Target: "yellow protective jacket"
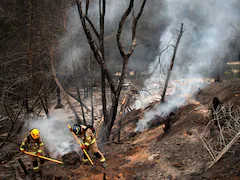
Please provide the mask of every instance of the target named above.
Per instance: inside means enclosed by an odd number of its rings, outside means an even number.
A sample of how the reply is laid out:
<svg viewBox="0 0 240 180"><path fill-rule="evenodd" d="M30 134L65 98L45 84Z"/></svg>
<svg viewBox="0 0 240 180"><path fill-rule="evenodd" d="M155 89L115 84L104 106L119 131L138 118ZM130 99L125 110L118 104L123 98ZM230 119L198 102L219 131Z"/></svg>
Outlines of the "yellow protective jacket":
<svg viewBox="0 0 240 180"><path fill-rule="evenodd" d="M20 148L21 151L26 150L33 153L38 153L36 152L42 153L44 146L44 144L41 138L40 138L36 140L29 136L25 137L27 138L23 138L25 139L23 140L21 145Z"/></svg>
<svg viewBox="0 0 240 180"><path fill-rule="evenodd" d="M89 146L93 144L95 141L96 143L96 139L94 135L94 134L91 129L86 127L87 126L81 125L80 124L81 128L81 133L78 134L79 138L81 138L85 146Z"/></svg>

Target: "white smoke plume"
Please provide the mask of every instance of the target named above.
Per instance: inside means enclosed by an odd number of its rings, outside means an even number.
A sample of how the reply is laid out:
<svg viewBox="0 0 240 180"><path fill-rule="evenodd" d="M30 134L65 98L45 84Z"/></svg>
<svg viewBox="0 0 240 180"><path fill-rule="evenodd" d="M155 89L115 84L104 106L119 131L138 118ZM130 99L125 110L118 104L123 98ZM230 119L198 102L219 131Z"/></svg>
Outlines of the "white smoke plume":
<svg viewBox="0 0 240 180"><path fill-rule="evenodd" d="M169 86L175 86L175 92L171 92L174 96L167 97L167 102L158 106L152 111L145 113L144 118L140 120L135 131L142 131L147 127L147 123L157 114L164 116L171 112L175 108L183 106L186 102L185 97L193 94L200 88L202 88L207 84L203 82L203 77L210 77L208 76L219 68L221 68L217 65L223 63L228 52L228 41L233 34L234 30L232 25L239 21L239 0L231 0L227 1L223 0L204 0L200 1L196 0L184 0L180 1L176 0L165 0L166 6L163 14L169 22L169 25L160 39L160 45L159 52L166 48L170 40L174 37L176 37L176 33L175 29L180 29L180 24L184 22L184 29L186 29L180 42L173 69ZM161 91L166 78L160 75L163 71L158 68L152 76L145 82L146 90L152 94L156 94L156 88L159 96L152 96L160 99ZM166 74L173 53L172 48L161 55L161 63ZM155 62L149 67L149 71L152 72L158 61L158 56ZM143 93L142 96L146 99L150 99L145 96L149 93ZM186 81L188 83L183 83L178 80ZM173 41L170 44L176 45Z"/></svg>
<svg viewBox="0 0 240 180"><path fill-rule="evenodd" d="M68 123L72 125L75 123L72 119L68 118L68 115L60 110L55 110L54 112L50 113L50 117L49 119L45 117L31 120L26 122L25 126L29 131L34 128L36 128L40 130L40 135L43 140L45 147L49 152L51 156L51 157L55 158L59 156L61 156L71 151L72 150L79 150L79 146L73 136L68 127Z"/></svg>
<svg viewBox="0 0 240 180"><path fill-rule="evenodd" d="M89 55L90 48L83 29L81 23L78 10L76 4L68 8L66 17L65 28L65 32L63 36L60 40L60 46L61 58L64 60L60 68L64 70L67 68L71 71L73 69L72 65L72 61L76 62L76 66L81 66L83 61L87 59ZM127 7L128 3L127 1L120 1L116 2L110 1L106 1L107 5L106 12L107 16L105 18L105 31L110 31L116 27L117 27L118 21L124 11ZM93 1L90 5L88 13L89 18L93 23L98 32L99 30L99 3ZM85 11L85 1L83 1L82 7Z"/></svg>

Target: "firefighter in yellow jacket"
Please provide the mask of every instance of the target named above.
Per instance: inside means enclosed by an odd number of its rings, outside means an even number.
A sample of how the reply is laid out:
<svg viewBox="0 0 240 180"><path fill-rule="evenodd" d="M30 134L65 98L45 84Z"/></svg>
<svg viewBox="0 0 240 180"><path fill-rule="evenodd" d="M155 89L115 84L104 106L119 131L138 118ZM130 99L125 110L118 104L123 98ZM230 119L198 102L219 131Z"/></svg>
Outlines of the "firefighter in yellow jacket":
<svg viewBox="0 0 240 180"><path fill-rule="evenodd" d="M41 138L40 139L40 134L39 130L34 128L34 129L31 130L29 136L25 137L20 147L20 151L24 153L26 150L31 153L44 156L44 144ZM38 157L34 156L30 156L32 163L34 172L37 177L39 174L39 170ZM44 160L42 159L40 159L40 164L42 165L44 164Z"/></svg>
<svg viewBox="0 0 240 180"><path fill-rule="evenodd" d="M88 152L90 149L94 154L98 159L99 159L102 164L102 167L105 168L107 167L106 159L105 158L98 148L95 136L94 135L93 129L92 126L87 126L78 124L73 126L72 130L78 137L82 139L84 145L81 148L86 150ZM86 163L89 161L87 157L84 152L84 155L83 162Z"/></svg>

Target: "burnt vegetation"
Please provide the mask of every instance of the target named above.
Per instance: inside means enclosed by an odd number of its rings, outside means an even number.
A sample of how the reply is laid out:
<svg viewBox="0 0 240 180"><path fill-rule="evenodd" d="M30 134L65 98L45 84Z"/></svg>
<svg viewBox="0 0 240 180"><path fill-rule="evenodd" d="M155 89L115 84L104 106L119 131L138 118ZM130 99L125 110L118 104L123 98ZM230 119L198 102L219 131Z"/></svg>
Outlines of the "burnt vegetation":
<svg viewBox="0 0 240 180"><path fill-rule="evenodd" d="M231 35L226 34L226 38L221 42L224 46L224 50L213 43L208 51L204 51L199 42L204 39L204 47L209 48L208 39L212 31L206 28L214 23L206 20L207 18L193 8L202 9L193 3L182 5L185 9L184 14L173 14L176 18L165 17L167 9L171 10L171 3L166 0L130 0L126 1L90 0L1 0L0 7L0 94L0 161L4 166L0 167L6 174L0 173L0 179L20 179L33 176L28 159L19 153L19 146L29 127L34 120L44 118L51 121L51 113L64 111L69 109L66 116L61 114L57 117L59 121L48 125L54 127L50 134L55 131L60 131L64 136L68 133L66 129L58 129L63 124L73 123L90 124L96 127L96 137L101 149L110 146L106 151L110 154L107 158L116 159L117 165L112 168L113 173L111 178L123 179L123 174L118 174L117 166L122 165L127 174L126 179L137 178L138 168L136 164L136 175L130 170L125 169L124 165L135 160L123 158L132 155L142 148L144 152L155 152L149 148L180 131L184 129L186 137L197 135L206 149L211 159L209 169L230 151L233 155L239 154L240 120L239 98L240 56L240 23L231 24ZM55 157L63 160L64 166L57 166L47 162L42 175L47 179L69 179L77 177L90 178L89 174L81 176L79 172L84 171L94 175L99 179L110 179L110 173L99 168L84 167L81 158L83 153L77 150L72 141L66 138L67 146L60 144L61 148L69 151L63 151ZM192 81L201 75L201 81L207 84L206 78L210 79L213 84L224 92L229 89L233 92L224 94L218 91L208 92L199 86L197 95L200 99L190 100L196 92L192 92L192 87L177 82L181 78L185 81ZM196 127L180 127L188 120L205 125L202 132L191 132ZM147 113L151 114L141 131L136 130L139 124L144 120ZM152 104L144 105L145 93L152 97ZM150 159L148 163L139 163L142 169L149 164L154 167ZM47 156L55 155L52 149L46 148ZM174 167L183 167L185 163L175 163ZM223 84L234 79L238 79L230 85ZM240 8L240 3L234 2L235 8ZM198 59L198 64L193 66L193 59ZM151 140L142 136L147 132ZM155 83L151 78L162 79ZM138 100L142 103L136 110ZM173 36L169 38L167 32L171 32ZM212 62L205 62L210 56ZM194 103L185 108L188 102ZM177 147L185 146L178 142ZM114 148L119 154L110 151ZM234 165L239 162L239 158L232 164ZM186 113L188 107L194 108ZM199 107L206 111L200 113ZM153 157L161 158L156 153ZM53 140L62 138L54 136ZM167 38L168 44L163 47ZM184 33L189 30L191 35ZM211 50L214 55L208 55ZM153 88L157 95L151 92ZM209 129L211 135L206 135ZM135 158L144 154L139 153ZM146 178L147 174L139 178ZM171 22L178 20L177 24ZM181 111L187 114L183 116Z"/></svg>

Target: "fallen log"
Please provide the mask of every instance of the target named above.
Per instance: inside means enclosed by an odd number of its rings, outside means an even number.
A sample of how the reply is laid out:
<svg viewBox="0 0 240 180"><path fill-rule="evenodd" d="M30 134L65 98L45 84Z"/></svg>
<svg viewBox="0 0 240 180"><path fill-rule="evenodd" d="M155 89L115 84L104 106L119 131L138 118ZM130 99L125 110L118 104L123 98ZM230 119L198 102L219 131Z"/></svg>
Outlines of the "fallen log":
<svg viewBox="0 0 240 180"><path fill-rule="evenodd" d="M25 175L28 175L29 174L26 168L26 167L20 157L18 160L18 161L23 170Z"/></svg>

